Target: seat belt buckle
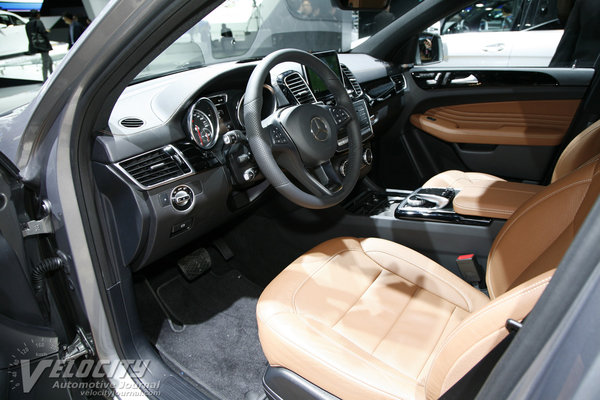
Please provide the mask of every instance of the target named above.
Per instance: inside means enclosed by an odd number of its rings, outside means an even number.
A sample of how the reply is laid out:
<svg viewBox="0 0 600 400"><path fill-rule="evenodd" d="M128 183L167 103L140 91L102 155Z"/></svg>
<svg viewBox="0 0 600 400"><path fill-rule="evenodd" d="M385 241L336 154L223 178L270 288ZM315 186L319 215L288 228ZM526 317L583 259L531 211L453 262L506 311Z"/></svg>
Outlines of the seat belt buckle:
<svg viewBox="0 0 600 400"><path fill-rule="evenodd" d="M456 260L457 265L462 276L465 281L474 286L481 289L485 289L485 282L483 278L483 271L476 259L475 254L467 254L463 255L460 255Z"/></svg>

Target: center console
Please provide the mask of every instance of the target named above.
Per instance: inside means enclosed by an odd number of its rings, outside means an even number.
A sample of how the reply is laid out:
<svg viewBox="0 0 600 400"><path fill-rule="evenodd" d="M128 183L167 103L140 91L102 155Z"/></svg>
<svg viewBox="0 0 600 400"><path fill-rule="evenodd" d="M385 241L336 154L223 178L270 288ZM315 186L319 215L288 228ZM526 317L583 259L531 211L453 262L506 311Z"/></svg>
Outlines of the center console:
<svg viewBox="0 0 600 400"><path fill-rule="evenodd" d="M486 226L491 224L492 218L463 215L454 211L453 202L459 191L451 188L420 188L414 191L391 190L381 191L367 190L345 205L346 210L354 214L378 218L392 218L402 220L423 221L480 226Z"/></svg>

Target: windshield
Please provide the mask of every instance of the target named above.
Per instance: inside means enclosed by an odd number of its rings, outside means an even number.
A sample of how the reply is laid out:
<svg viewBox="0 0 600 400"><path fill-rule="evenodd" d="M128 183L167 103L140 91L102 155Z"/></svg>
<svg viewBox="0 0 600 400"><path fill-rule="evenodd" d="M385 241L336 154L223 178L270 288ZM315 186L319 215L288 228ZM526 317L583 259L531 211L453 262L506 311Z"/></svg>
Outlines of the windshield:
<svg viewBox="0 0 600 400"><path fill-rule="evenodd" d="M226 0L168 48L151 63L136 77L136 81L179 71L227 61L235 61L260 58L276 50L286 48L295 48L313 52L331 50L346 52L389 24L423 0L405 0L393 2L388 9L375 12L351 11L341 10L329 0Z"/></svg>

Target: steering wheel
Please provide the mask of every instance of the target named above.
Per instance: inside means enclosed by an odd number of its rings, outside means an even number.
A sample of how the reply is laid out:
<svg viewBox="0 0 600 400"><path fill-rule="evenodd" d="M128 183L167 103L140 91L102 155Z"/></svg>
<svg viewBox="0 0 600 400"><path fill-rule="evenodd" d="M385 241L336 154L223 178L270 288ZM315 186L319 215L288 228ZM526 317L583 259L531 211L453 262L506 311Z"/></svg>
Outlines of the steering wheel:
<svg viewBox="0 0 600 400"><path fill-rule="evenodd" d="M333 206L344 200L353 189L359 179L362 150L360 127L355 110L346 90L340 80L327 65L314 56L304 51L292 49L283 49L270 54L256 66L247 84L244 103L244 118L249 145L260 170L275 189L292 202L307 208L320 209ZM310 68L321 78L335 99L336 105L332 106L321 104L306 104L294 105L277 110L262 122L261 117L263 85L271 69L282 62L295 62ZM338 133L342 127L346 129L348 136L348 162L344 177L341 177L331 163L337 147ZM292 175L308 192L301 189L289 180L282 168Z"/></svg>

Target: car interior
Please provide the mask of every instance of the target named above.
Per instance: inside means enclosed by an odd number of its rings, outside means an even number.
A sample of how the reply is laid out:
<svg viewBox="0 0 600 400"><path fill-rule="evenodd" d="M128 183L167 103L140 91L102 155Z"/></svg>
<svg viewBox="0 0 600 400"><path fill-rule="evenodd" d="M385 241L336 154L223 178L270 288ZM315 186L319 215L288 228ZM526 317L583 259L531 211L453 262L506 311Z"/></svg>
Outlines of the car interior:
<svg viewBox="0 0 600 400"><path fill-rule="evenodd" d="M522 322L533 309L600 193L600 126L593 108L597 75L594 69L512 68L448 68L431 63L413 64L418 40L407 46L391 46L389 38L403 28L385 30L352 52L279 50L260 60L231 61L135 82L126 88L113 107L106 129L94 133L92 168L97 200L112 262L122 268L103 273L108 293L132 341L147 344L139 355L158 358L169 367L163 376L178 375L208 398L231 399L381 399L441 397L508 335L507 320ZM109 293L116 282L124 285L123 293Z"/></svg>

